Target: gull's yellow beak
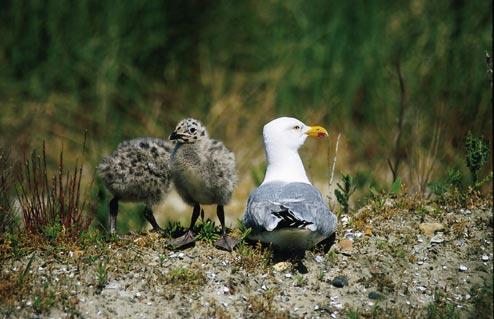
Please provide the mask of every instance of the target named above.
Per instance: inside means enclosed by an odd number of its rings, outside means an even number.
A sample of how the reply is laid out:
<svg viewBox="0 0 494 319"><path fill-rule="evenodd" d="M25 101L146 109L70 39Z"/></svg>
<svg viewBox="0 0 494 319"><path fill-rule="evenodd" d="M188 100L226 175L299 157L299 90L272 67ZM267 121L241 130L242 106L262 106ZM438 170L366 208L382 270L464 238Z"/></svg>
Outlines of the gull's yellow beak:
<svg viewBox="0 0 494 319"><path fill-rule="evenodd" d="M323 137L328 136L328 133L326 129L320 126L309 126L309 129L304 133L307 134L308 136L315 137Z"/></svg>

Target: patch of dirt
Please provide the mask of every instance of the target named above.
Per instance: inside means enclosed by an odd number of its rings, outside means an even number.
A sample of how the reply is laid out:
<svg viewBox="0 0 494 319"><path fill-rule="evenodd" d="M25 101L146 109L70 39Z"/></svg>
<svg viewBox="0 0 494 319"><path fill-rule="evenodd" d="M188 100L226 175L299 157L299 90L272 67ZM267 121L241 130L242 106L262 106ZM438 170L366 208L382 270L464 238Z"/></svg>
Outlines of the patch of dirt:
<svg viewBox="0 0 494 319"><path fill-rule="evenodd" d="M388 199L379 207L369 205L350 216L340 216L336 242L327 253L320 251L308 251L302 261L309 272L301 274L292 263L273 262L269 250L242 244L232 253L221 251L204 242L198 242L195 247L181 251L172 251L164 247L167 240L154 233L124 236L109 242L90 239L83 245L66 246L54 243L47 248L34 250L14 248L14 242L4 241L0 278L1 316L14 318L42 316L58 317L109 318L289 318L363 318L466 317L492 318L493 249L492 242L492 209L491 205L464 209L448 208L437 205L419 205L408 207L398 200ZM425 234L420 224L434 224L433 233Z"/></svg>

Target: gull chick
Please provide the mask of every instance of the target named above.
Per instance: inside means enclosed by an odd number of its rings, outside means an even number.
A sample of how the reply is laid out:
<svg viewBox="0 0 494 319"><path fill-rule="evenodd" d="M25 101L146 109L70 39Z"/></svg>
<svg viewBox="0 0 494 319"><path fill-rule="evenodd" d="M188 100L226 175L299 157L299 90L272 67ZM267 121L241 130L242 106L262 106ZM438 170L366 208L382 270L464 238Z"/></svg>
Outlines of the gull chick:
<svg viewBox="0 0 494 319"><path fill-rule="evenodd" d="M99 174L108 190L113 194L113 199L109 202L110 222L110 233L115 233L119 201L130 202L144 202L146 205L143 212L145 217L156 231L163 231L156 221L152 210L152 206L161 200L169 190L171 181L170 162L171 152L174 146L171 142L156 138L148 138L139 138L123 142L108 156L104 158L97 168Z"/></svg>
<svg viewBox="0 0 494 319"><path fill-rule="evenodd" d="M297 150L303 145L307 137L324 137L328 135L327 131L319 126L308 126L295 118L283 117L273 120L264 126L263 133L265 151L268 165L263 183L250 194L243 220L244 225L253 229L249 239L270 244L276 248L285 251L303 251L330 237L336 230L336 216L330 211L321 194L310 182L307 176L301 159Z"/></svg>
<svg viewBox="0 0 494 319"><path fill-rule="evenodd" d="M200 204L217 204L217 215L222 227L222 237L214 244L219 248L231 251L237 242L226 234L224 216L224 206L229 202L237 180L235 165L235 156L222 142L209 138L206 128L199 120L188 118L179 122L175 130L170 136L170 140L176 141L176 145L171 156L171 164L173 180L177 191L183 200L193 207L193 211L190 226L188 232L171 243L176 247L184 247L194 243L193 228L201 210Z"/></svg>

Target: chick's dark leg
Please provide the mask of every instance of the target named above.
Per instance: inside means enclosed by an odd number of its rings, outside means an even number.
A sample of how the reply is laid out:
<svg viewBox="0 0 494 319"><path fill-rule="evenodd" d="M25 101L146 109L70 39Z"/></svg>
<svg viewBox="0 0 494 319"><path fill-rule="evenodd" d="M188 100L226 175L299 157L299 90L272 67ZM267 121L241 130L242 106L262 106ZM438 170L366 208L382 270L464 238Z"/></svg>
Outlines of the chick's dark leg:
<svg viewBox="0 0 494 319"><path fill-rule="evenodd" d="M154 216L152 209L148 206L146 206L143 211L144 215L147 220L152 226L154 231L161 232L162 234L163 230L158 224Z"/></svg>
<svg viewBox="0 0 494 319"><path fill-rule="evenodd" d="M114 234L116 229L116 224L118 212L118 199L119 198L115 197L110 201L109 205L110 219L110 234Z"/></svg>
<svg viewBox="0 0 494 319"><path fill-rule="evenodd" d="M184 248L193 244L194 244L195 240L193 230L193 228L200 214L200 206L199 204L195 204L192 215L191 220L191 222L188 231L182 236L175 239L171 241L172 246L176 248Z"/></svg>
<svg viewBox="0 0 494 319"><path fill-rule="evenodd" d="M217 215L222 227L221 231L222 233L221 238L217 241L215 242L215 246L218 248L223 249L231 252L238 242L238 240L236 240L226 235L226 230L224 218L224 209L223 205L218 205L217 208Z"/></svg>

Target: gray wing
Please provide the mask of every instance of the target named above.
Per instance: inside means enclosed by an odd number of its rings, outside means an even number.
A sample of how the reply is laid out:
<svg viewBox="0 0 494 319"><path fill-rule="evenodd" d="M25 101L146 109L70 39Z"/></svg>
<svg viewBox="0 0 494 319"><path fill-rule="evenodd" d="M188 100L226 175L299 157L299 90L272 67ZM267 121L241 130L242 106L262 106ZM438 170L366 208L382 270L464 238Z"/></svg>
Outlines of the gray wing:
<svg viewBox="0 0 494 319"><path fill-rule="evenodd" d="M244 218L244 224L248 227L252 227L254 232L271 231L282 228L304 228L321 233L326 236L332 235L336 228L336 217L329 209L325 203L320 192L316 188L309 184L303 183L285 183L276 182L263 185L253 191L249 197L247 208Z"/></svg>

